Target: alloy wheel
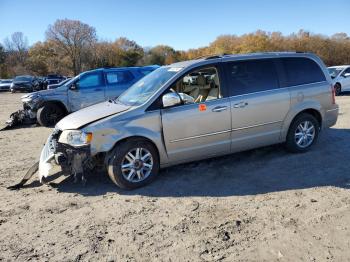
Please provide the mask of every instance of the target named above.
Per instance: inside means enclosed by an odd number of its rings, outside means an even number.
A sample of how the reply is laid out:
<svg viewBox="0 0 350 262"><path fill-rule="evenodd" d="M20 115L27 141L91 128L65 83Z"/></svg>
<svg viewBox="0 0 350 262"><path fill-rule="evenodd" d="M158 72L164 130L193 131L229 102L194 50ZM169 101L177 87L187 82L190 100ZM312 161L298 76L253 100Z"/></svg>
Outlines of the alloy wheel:
<svg viewBox="0 0 350 262"><path fill-rule="evenodd" d="M121 164L121 168L122 174L125 179L130 182L135 183L145 180L151 173L153 166L153 158L151 152L145 148L139 147L130 150L126 153L123 159Z"/></svg>
<svg viewBox="0 0 350 262"><path fill-rule="evenodd" d="M297 127L295 133L295 141L297 145L301 148L305 148L311 145L314 140L316 132L315 128L312 122L310 121L302 121Z"/></svg>

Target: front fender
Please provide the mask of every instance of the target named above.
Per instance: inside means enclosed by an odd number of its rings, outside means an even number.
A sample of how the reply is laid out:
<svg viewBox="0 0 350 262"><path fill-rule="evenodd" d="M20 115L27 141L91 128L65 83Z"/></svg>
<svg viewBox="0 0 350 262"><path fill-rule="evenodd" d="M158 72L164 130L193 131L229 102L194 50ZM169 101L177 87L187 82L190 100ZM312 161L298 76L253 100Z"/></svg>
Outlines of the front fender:
<svg viewBox="0 0 350 262"><path fill-rule="evenodd" d="M84 128L84 131L93 133L93 138L91 144L91 155L93 156L102 152L108 152L114 148L117 143L125 139L133 137L142 137L147 139L154 143L159 153L160 162L161 164L166 163L168 159L163 141L161 123L161 117L159 111L154 111L152 112L147 112L141 115L115 122L110 119L103 122L97 125L88 126Z"/></svg>

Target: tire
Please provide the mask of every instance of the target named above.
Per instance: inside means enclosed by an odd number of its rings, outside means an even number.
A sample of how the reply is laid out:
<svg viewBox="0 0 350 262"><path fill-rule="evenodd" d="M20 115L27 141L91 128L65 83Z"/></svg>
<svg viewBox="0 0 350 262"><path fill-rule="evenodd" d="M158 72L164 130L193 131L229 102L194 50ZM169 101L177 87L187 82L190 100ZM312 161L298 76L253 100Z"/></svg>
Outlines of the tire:
<svg viewBox="0 0 350 262"><path fill-rule="evenodd" d="M37 119L38 123L42 126L49 127L55 125L58 121L64 117L64 111L60 107L55 104L51 103L49 103L38 109L37 114Z"/></svg>
<svg viewBox="0 0 350 262"><path fill-rule="evenodd" d="M310 114L306 113L302 113L295 118L289 128L286 141L286 147L288 151L295 153L301 153L309 151L311 147L315 144L318 138L320 129L320 125L316 118ZM313 128L312 130L311 125ZM309 130L310 132L306 131Z"/></svg>
<svg viewBox="0 0 350 262"><path fill-rule="evenodd" d="M116 146L109 155L109 158L107 166L108 175L114 184L123 189L130 190L145 186L154 180L157 176L159 172L159 157L156 149L151 143L143 139L131 139L133 140L128 140ZM137 150L141 149L139 152L139 158L137 158ZM136 157L132 159L129 153ZM124 165L125 169L122 169L122 165ZM145 158L144 162L141 158ZM146 157L148 153L150 156Z"/></svg>
<svg viewBox="0 0 350 262"><path fill-rule="evenodd" d="M341 94L342 90L341 91L341 86L338 82L337 85L336 83L334 87L335 93L335 95L338 96Z"/></svg>

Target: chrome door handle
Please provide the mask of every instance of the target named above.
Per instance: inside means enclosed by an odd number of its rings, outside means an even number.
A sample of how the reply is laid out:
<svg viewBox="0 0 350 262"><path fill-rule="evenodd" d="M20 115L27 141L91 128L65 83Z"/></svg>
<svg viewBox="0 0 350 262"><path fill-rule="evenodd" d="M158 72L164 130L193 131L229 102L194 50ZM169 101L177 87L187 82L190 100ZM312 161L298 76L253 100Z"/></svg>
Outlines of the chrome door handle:
<svg viewBox="0 0 350 262"><path fill-rule="evenodd" d="M243 108L249 104L246 102L242 102L234 104L234 108Z"/></svg>
<svg viewBox="0 0 350 262"><path fill-rule="evenodd" d="M227 110L227 106L218 106L214 108L213 107L212 112L221 112Z"/></svg>

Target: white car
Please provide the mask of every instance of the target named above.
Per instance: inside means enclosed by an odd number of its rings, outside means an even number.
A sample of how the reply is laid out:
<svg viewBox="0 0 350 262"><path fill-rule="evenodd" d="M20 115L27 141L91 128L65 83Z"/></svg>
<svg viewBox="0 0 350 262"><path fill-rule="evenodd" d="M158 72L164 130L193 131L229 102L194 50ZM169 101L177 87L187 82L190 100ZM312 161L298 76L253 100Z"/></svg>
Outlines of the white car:
<svg viewBox="0 0 350 262"><path fill-rule="evenodd" d="M341 92L346 91L350 91L350 65L344 65L340 66L336 66L328 67L328 70L333 82L335 90L336 95L339 95Z"/></svg>

